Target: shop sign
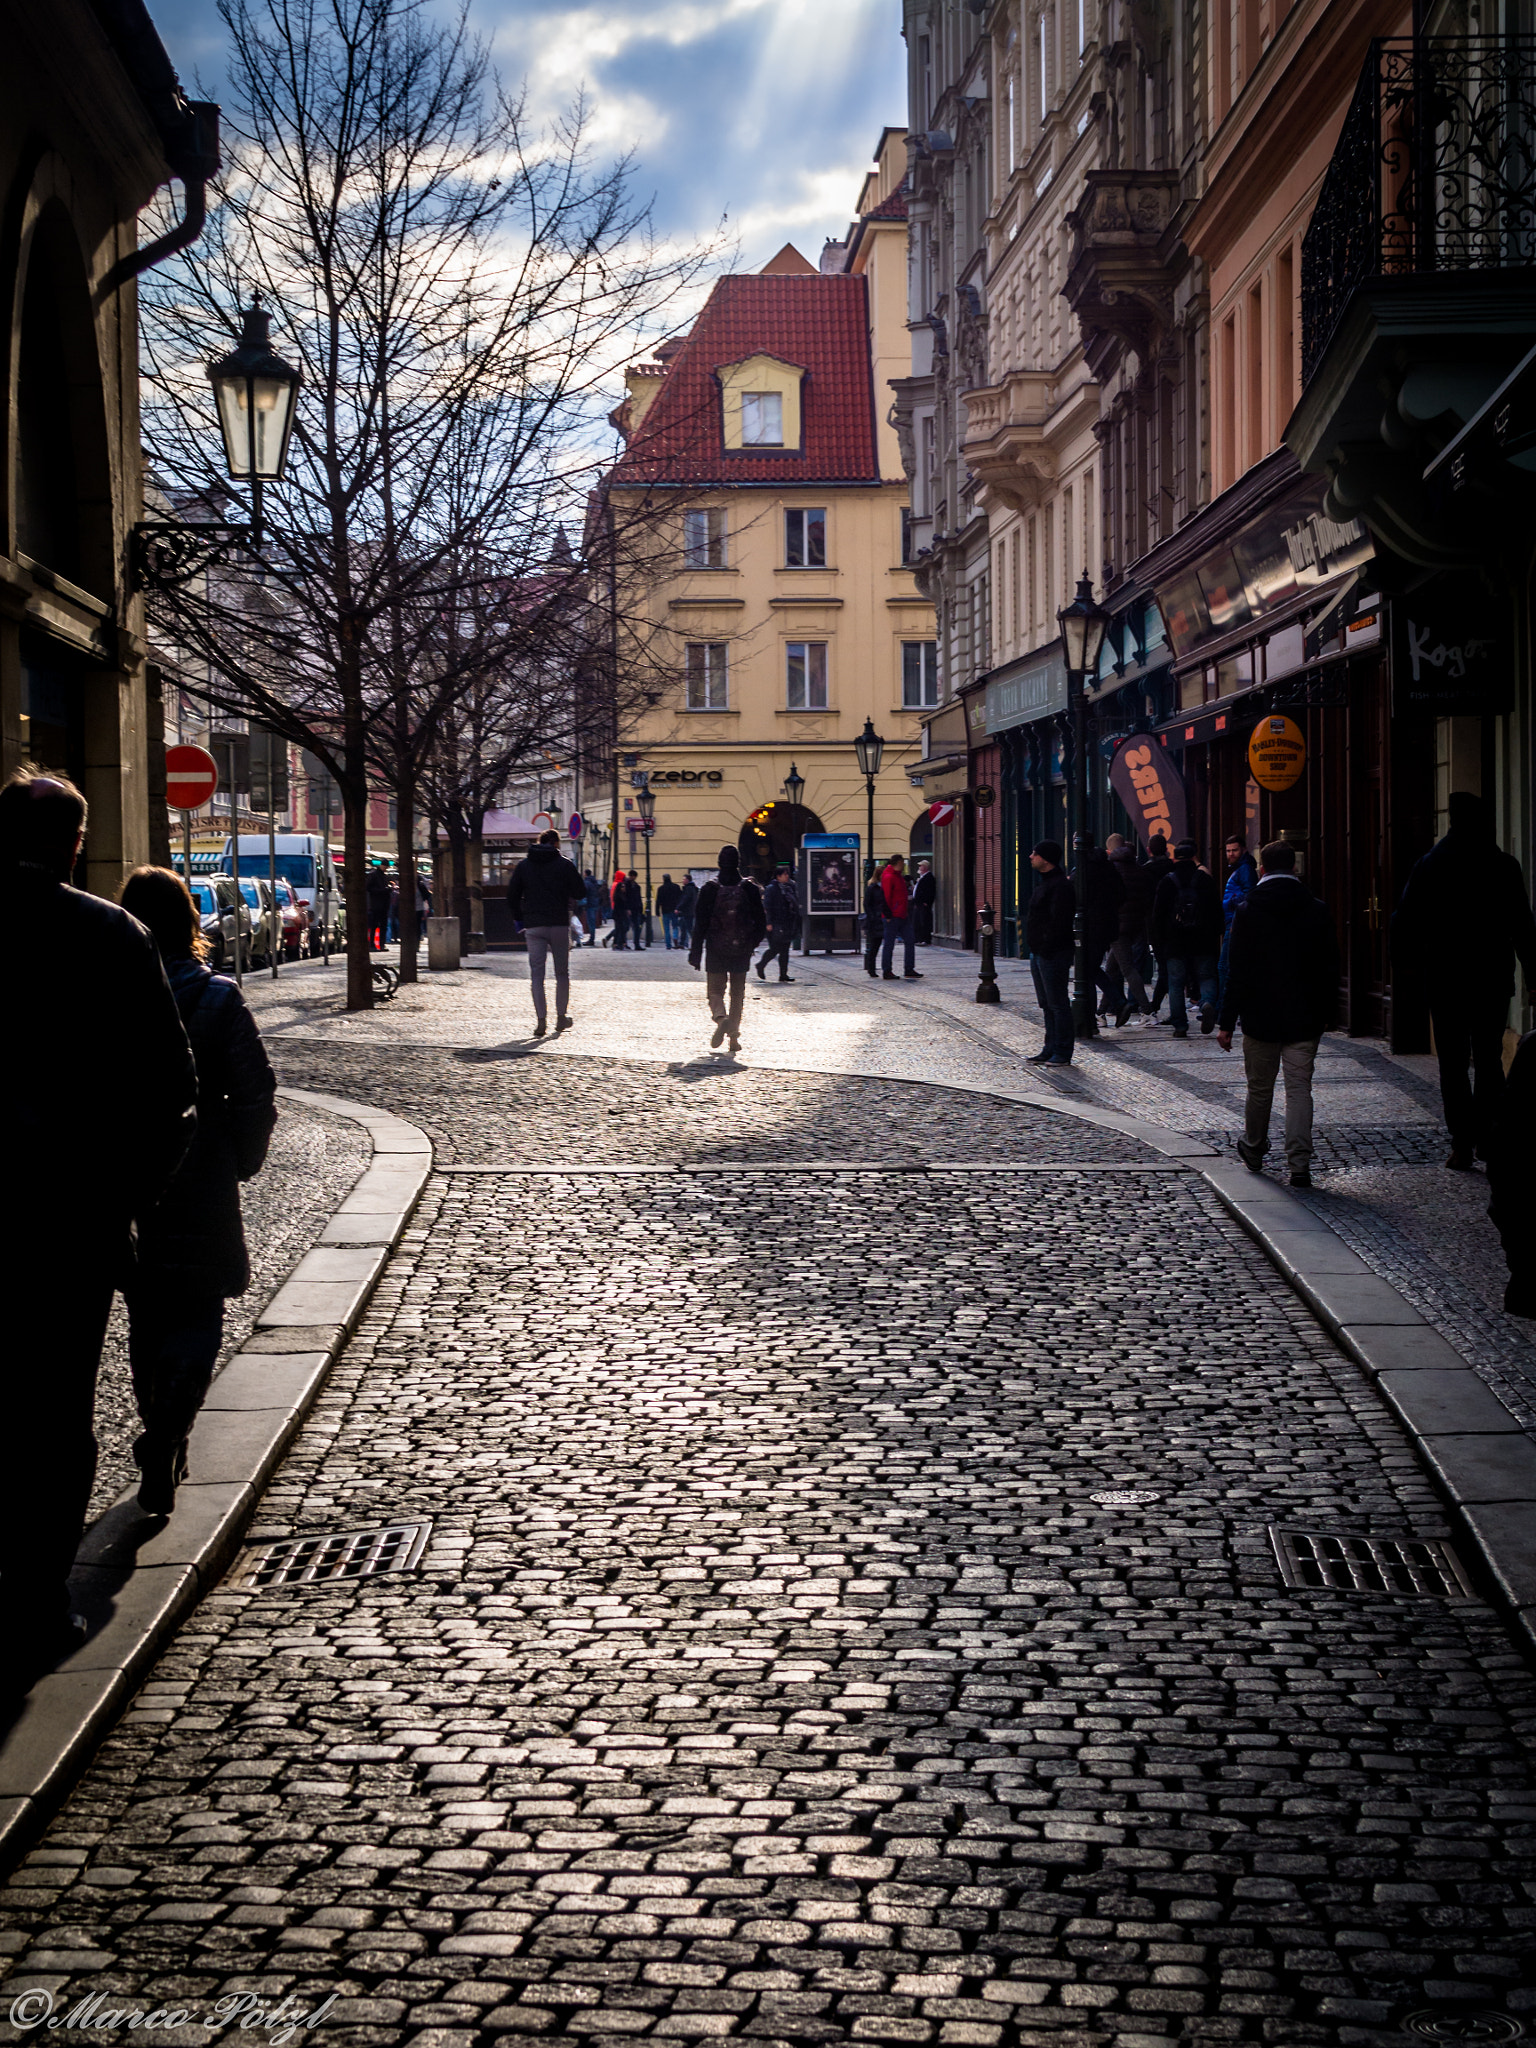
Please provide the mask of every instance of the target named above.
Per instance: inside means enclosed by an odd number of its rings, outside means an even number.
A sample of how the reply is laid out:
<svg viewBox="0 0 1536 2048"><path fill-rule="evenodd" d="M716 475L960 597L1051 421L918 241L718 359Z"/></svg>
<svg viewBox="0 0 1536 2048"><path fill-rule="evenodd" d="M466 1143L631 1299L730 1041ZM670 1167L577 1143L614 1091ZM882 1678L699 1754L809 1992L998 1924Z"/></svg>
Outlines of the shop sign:
<svg viewBox="0 0 1536 2048"><path fill-rule="evenodd" d="M1513 662L1507 635L1491 626L1486 603L1474 608L1442 582L1392 604L1392 696L1394 713L1411 712L1440 716L1499 714L1510 709Z"/></svg>
<svg viewBox="0 0 1536 2048"><path fill-rule="evenodd" d="M1287 716L1277 714L1261 719L1250 735L1248 757L1251 774L1261 788L1274 794L1288 790L1301 778L1306 764L1306 740L1300 726Z"/></svg>
<svg viewBox="0 0 1536 2048"><path fill-rule="evenodd" d="M651 786L665 783L671 785L697 785L702 784L717 785L723 782L723 771L719 770L682 770L650 771L649 782ZM633 786L641 786L636 778Z"/></svg>
<svg viewBox="0 0 1536 2048"><path fill-rule="evenodd" d="M937 800L930 803L928 812L930 824L936 827L951 824L956 813L956 804L949 800Z"/></svg>
<svg viewBox="0 0 1536 2048"><path fill-rule="evenodd" d="M987 684L980 721L973 716L973 722L991 734L1064 710L1067 704L1067 673L1063 658L1057 654L1016 674L995 678Z"/></svg>
<svg viewBox="0 0 1536 2048"><path fill-rule="evenodd" d="M1109 768L1110 784L1128 813L1139 838L1144 844L1156 833L1162 833L1171 845L1187 835L1187 805L1182 778L1168 754L1142 734L1121 743Z"/></svg>
<svg viewBox="0 0 1536 2048"><path fill-rule="evenodd" d="M996 790L992 785L982 784L976 787L972 793L974 802L978 808L984 810L993 806L996 801Z"/></svg>

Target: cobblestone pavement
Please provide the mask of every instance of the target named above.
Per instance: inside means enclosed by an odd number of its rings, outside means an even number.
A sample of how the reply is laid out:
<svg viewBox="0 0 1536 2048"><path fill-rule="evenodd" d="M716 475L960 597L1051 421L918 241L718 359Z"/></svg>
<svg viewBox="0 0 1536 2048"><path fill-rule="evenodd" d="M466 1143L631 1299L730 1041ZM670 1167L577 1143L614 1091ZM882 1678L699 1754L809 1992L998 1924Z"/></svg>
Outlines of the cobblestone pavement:
<svg viewBox="0 0 1536 2048"><path fill-rule="evenodd" d="M1481 1601L1287 1590L1265 1529L1443 1534L1436 1501L1392 1418L1192 1174L1062 1167L1061 1150L1101 1160L1102 1133L1067 1125L1038 1180L980 1170L631 1175L441 1172L263 1506L261 1533L350 1529L404 1514L434 1523L419 1572L293 1592L219 1589L191 1619L41 1845L0 1893L1 2015L22 1988L197 2011L226 1996L336 2000L320 2037L342 2048L467 2048L508 2036L1159 2048L1176 2041L1388 2048L1405 2013L1536 2015L1536 1682ZM851 1154L880 1103L861 1097L844 1132L820 1082L777 1076L776 1121ZM686 1088L645 1120L645 1158L667 1165L701 1142ZM388 1061L372 1097L422 1090L417 1063ZM1027 1164L1036 1125L1015 1125L1015 1157Z"/></svg>
<svg viewBox="0 0 1536 2048"><path fill-rule="evenodd" d="M227 1302L220 1366L242 1346L267 1300L301 1257L312 1246L372 1156L364 1129L348 1119L282 1102L263 1172L242 1188L242 1203L252 1270L252 1283L246 1294ZM89 1513L94 1516L105 1510L137 1476L130 1449L140 1430L129 1371L127 1316L120 1297L114 1303L98 1378L95 1426L100 1453Z"/></svg>
<svg viewBox="0 0 1536 2048"><path fill-rule="evenodd" d="M849 956L796 958L794 986L749 984L743 1059L750 1068L854 1072L1036 1092L1121 1110L1230 1149L1241 1124L1242 1062L1198 1033L1176 1042L1168 1029L1107 1031L1082 1048L1070 1072L1023 1065L1042 1040L1026 962L999 961L1000 1005L976 1005L976 957L938 947L918 953L923 981L872 983ZM1487 1185L1482 1173L1448 1174L1433 1061L1392 1056L1381 1044L1330 1034L1323 1042L1316 1074L1318 1172L1311 1203L1371 1266L1405 1293L1527 1427L1536 1415L1536 1328L1502 1312L1507 1267L1486 1213ZM431 1043L482 1056L493 1069L536 1060L653 1057L696 1074L710 1064L703 990L680 954L655 949L639 955L584 950L573 958L574 1031L557 1041L532 1041L524 959L492 954L456 975L429 978L364 1018L343 1014L341 976L304 968L256 996L274 1040L301 1038L372 1053L375 1073L382 1048ZM654 1084L642 1082L635 1092L638 1115Z"/></svg>

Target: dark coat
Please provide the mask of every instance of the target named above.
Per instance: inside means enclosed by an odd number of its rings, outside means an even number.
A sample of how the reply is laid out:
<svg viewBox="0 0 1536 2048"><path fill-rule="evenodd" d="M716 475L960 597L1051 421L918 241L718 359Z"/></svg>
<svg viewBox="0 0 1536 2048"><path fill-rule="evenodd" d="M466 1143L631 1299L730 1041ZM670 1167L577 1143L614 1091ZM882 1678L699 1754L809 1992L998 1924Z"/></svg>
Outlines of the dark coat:
<svg viewBox="0 0 1536 2048"><path fill-rule="evenodd" d="M535 845L514 870L507 888L507 902L514 918L525 927L567 927L573 906L586 900L587 885L577 868L554 847Z"/></svg>
<svg viewBox="0 0 1536 2048"><path fill-rule="evenodd" d="M1518 862L1487 835L1468 835L1452 829L1413 867L1392 923L1393 968L1407 986L1417 984L1431 996L1507 1002L1514 993L1514 960L1519 956L1528 986L1536 986L1536 926Z"/></svg>
<svg viewBox="0 0 1536 2048"><path fill-rule="evenodd" d="M1339 954L1331 917L1298 877L1281 874L1260 881L1238 909L1231 930L1227 981L1219 1013L1219 1028L1228 1032L1239 1022L1246 1037L1284 1044L1314 1040L1336 1021L1339 980Z"/></svg>
<svg viewBox="0 0 1536 2048"><path fill-rule="evenodd" d="M626 882L624 894L625 898L625 908L632 922L639 920L644 915L644 897L640 884L632 875Z"/></svg>
<svg viewBox="0 0 1536 2048"><path fill-rule="evenodd" d="M197 1131L195 1141L157 1206L140 1222L137 1283L169 1288L179 1297L235 1296L245 1291L250 1277L238 1186L261 1170L275 1121L275 1079L257 1026L237 985L189 959L170 963L167 974L193 1049L197 1073Z"/></svg>
<svg viewBox="0 0 1536 2048"><path fill-rule="evenodd" d="M657 890L655 899L656 907L663 915L674 913L682 893L680 885L671 881L664 881Z"/></svg>
<svg viewBox="0 0 1536 2048"><path fill-rule="evenodd" d="M867 883L864 892L863 905L866 924L871 931L877 931L882 928L886 913L886 904L881 877L877 872Z"/></svg>
<svg viewBox="0 0 1536 2048"><path fill-rule="evenodd" d="M776 879L763 893L763 903L769 929L779 933L787 932L792 936L799 930L801 916L793 881L782 882Z"/></svg>
<svg viewBox="0 0 1536 2048"><path fill-rule="evenodd" d="M912 885L911 902L915 911L932 908L935 902L937 885L936 877L931 869L925 873L920 873Z"/></svg>
<svg viewBox="0 0 1536 2048"><path fill-rule="evenodd" d="M1074 886L1060 867L1038 874L1027 907L1025 926L1028 952L1048 957L1071 951L1076 904Z"/></svg>
<svg viewBox="0 0 1536 2048"><path fill-rule="evenodd" d="M1124 900L1124 885L1118 869L1102 849L1095 847L1088 850L1085 861L1087 883L1085 913L1086 938L1091 959L1099 960L1118 935L1120 913Z"/></svg>
<svg viewBox="0 0 1536 2048"><path fill-rule="evenodd" d="M192 1051L150 934L127 912L28 867L8 867L4 872L9 919L0 1000L0 1057L9 1080L6 1143L11 1182L8 1253L24 1266L41 1257L47 1270L25 1273L27 1285L50 1285L53 1262L61 1258L93 1277L108 1271L125 1278L131 1262L131 1223L158 1199L194 1138L197 1083Z"/></svg>
<svg viewBox="0 0 1536 2048"><path fill-rule="evenodd" d="M389 910L392 886L388 877L382 869L375 867L369 870L366 885L366 895L370 916L377 920L387 916Z"/></svg>
<svg viewBox="0 0 1536 2048"><path fill-rule="evenodd" d="M696 913L699 897L698 887L690 877L681 887L676 909L680 917L691 919Z"/></svg>
<svg viewBox="0 0 1536 2048"><path fill-rule="evenodd" d="M767 924L762 895L754 882L741 878L746 926L752 936L743 944L726 946L710 939L710 927L721 884L716 880L707 881L700 892L689 952L690 964L697 967L702 955L705 972L741 972L750 966L754 950L766 934Z"/></svg>
<svg viewBox="0 0 1536 2048"><path fill-rule="evenodd" d="M1177 861L1158 884L1152 911L1152 941L1160 960L1175 957L1186 959L1218 955L1223 933L1221 894L1214 878L1191 859ZM1185 890L1194 892L1197 921L1192 927L1178 925L1173 916Z"/></svg>
<svg viewBox="0 0 1536 2048"><path fill-rule="evenodd" d="M1116 937L1136 944L1146 939L1150 931L1153 900L1157 883L1170 864L1166 863L1155 873L1151 865L1138 862L1132 849L1128 848L1108 856L1121 883L1122 896L1118 911Z"/></svg>

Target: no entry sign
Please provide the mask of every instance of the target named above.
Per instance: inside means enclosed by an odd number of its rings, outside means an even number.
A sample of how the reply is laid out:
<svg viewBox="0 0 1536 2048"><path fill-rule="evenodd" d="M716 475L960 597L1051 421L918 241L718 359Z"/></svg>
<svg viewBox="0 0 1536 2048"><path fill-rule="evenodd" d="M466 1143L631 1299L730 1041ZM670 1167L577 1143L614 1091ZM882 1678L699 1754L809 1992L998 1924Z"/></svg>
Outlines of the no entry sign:
<svg viewBox="0 0 1536 2048"><path fill-rule="evenodd" d="M213 758L202 746L179 744L166 749L166 786L168 807L186 810L198 809L208 801L218 787L219 771Z"/></svg>

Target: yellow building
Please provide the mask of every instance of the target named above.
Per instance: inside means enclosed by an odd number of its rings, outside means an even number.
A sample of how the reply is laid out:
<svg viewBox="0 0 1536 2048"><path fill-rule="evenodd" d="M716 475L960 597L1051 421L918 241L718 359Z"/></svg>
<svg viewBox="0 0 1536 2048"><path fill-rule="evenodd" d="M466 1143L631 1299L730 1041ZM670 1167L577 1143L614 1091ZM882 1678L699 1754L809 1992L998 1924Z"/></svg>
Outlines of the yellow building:
<svg viewBox="0 0 1536 2048"><path fill-rule="evenodd" d="M904 131L886 130L847 242L829 245L820 270L788 246L761 273L721 279L688 336L656 363L632 368L618 420L628 443L610 482L616 511L673 490L678 502L666 573L647 594L645 616L651 655L660 648L671 687L620 736L620 864L644 865L634 778L645 773L656 796L651 878L713 868L721 845L737 843L750 870L766 877L807 831L856 832L867 856L866 790L852 744L869 719L887 743L875 798L875 855L926 847L926 809L907 772L919 753L921 712L937 703L933 613L906 565L907 486L889 413L889 379L907 366ZM784 785L796 775L804 782L798 806L788 802Z"/></svg>

